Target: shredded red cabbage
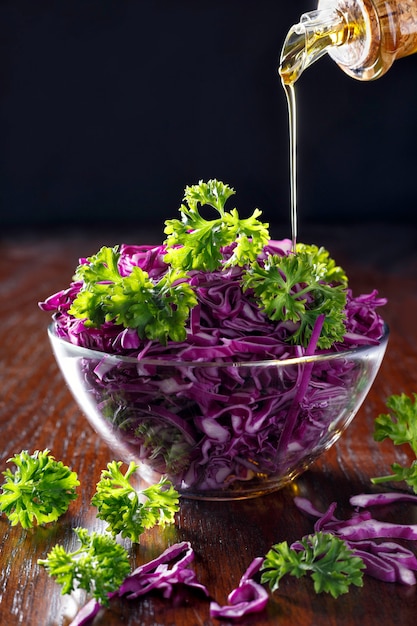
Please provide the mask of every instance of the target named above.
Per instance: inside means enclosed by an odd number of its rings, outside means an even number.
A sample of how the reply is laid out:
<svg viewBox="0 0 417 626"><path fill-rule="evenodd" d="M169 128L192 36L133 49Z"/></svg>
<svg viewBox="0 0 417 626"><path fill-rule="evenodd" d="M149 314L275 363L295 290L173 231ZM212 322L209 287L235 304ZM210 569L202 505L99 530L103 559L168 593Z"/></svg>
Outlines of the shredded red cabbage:
<svg viewBox="0 0 417 626"><path fill-rule="evenodd" d="M134 599L156 590L162 593L163 598L169 599L178 585L184 585L200 592L205 596L210 597L207 588L198 582L195 572L189 567L194 558L194 552L189 542L180 542L169 547L157 558L139 567L128 576L117 591L109 595L110 599L116 596ZM210 616L219 619L238 619L250 613L259 612L266 607L269 597L267 590L252 579L259 571L263 562L263 557L257 557L251 563L241 578L238 587L228 595L228 605L222 606L212 600L210 604ZM88 626L103 606L93 598L83 606L69 626Z"/></svg>
<svg viewBox="0 0 417 626"><path fill-rule="evenodd" d="M266 589L261 585L253 580L252 578L260 569L264 560L263 557L257 557L251 563L243 575L238 586L228 596L228 604L221 606L213 600L210 604L210 616L219 619L238 619L251 613L262 611L266 606L269 599L269 595Z"/></svg>
<svg viewBox="0 0 417 626"><path fill-rule="evenodd" d="M383 492L385 493L367 494L359 494L351 497L349 501L352 506L363 508L369 506L387 505L398 502L409 502L417 505L417 495L404 492Z"/></svg>
<svg viewBox="0 0 417 626"><path fill-rule="evenodd" d="M335 416L343 408L347 416L354 401L348 390L361 374L349 360L282 369L260 366L259 362L267 360L284 360L320 352L339 353L355 347L378 344L384 333L384 322L375 310L386 302L375 292L355 298L347 289L345 337L328 350L317 350L315 337L320 331L320 317L307 348L289 343L288 339L294 331L294 322L273 322L263 312L254 298L241 289L242 268L234 267L210 272L192 270L190 280L199 303L191 312L185 341L162 343L139 338L137 331L106 322L99 329L87 325L67 313L72 302L82 287L82 283L76 282L39 304L42 309L53 313L55 334L74 345L134 358L134 362L117 364L106 358L82 362L80 375L89 385L91 395L108 422L108 437L120 439L135 459L142 460L154 471L168 476L176 488L183 492L219 490L262 476L274 476L300 464L307 450L320 452L323 433L329 432ZM129 275L134 266L139 266L157 280L168 269L162 258L166 251L164 247L121 245L119 267L122 275ZM270 241L264 251L280 255L289 254L291 241ZM212 366L196 367L193 363L211 362ZM233 363L248 363L246 368L233 367Z"/></svg>
<svg viewBox="0 0 417 626"><path fill-rule="evenodd" d="M205 586L198 582L195 572L189 567L194 559L194 552L189 542L180 542L169 547L157 558L144 564L133 571L124 581L117 591L109 595L110 599L116 596L124 596L128 599L133 599L154 591L160 591L164 598L170 598L178 585L189 587L202 592L205 596L209 595ZM100 603L93 599L81 608L77 615L69 626L88 626L102 607Z"/></svg>
<svg viewBox="0 0 417 626"><path fill-rule="evenodd" d="M417 539L417 525L382 522L373 518L369 511L356 512L349 518L345 520L338 519L334 514L337 506L335 502L331 504L325 513L319 512L307 498L295 497L295 504L300 510L309 516L317 518L313 530L335 534L343 539L356 556L362 558L366 568L364 573L386 582L396 582L408 585L416 585L417 558L412 551L394 542L379 541L384 538L393 539L399 538L409 540ZM381 494L362 494L351 498L350 503L357 507L386 505L399 501L410 501L417 504L417 497L410 494L379 493ZM295 549L304 548L298 541L291 546Z"/></svg>
<svg viewBox="0 0 417 626"><path fill-rule="evenodd" d="M87 626L92 623L93 619L98 613L101 610L102 606L97 600L91 599L80 609L75 617L68 626Z"/></svg>
<svg viewBox="0 0 417 626"><path fill-rule="evenodd" d="M54 313L58 334L75 345L110 353L171 360L213 360L217 357L233 357L235 361L253 360L256 355L264 358L288 358L300 355L299 347L290 345L286 340L295 328L291 322L273 322L266 317L255 300L241 289L242 268L236 267L209 272L194 270L190 272L192 285L197 295L199 306L193 309L186 341L181 344L171 341L165 346L156 341L140 340L135 329L126 329L111 322L105 323L99 328L86 327L83 321L68 314L69 308L82 287L82 282L75 282L67 289L58 292L39 304L42 310ZM341 351L365 344L378 343L383 333L384 322L375 310L386 303L385 298L379 298L376 290L369 294L354 297L348 288L346 311L346 332L343 341L333 346L333 351ZM149 274L151 278L158 279L166 272L168 267L163 260L166 250L164 246L136 246L123 244L120 248L119 269L122 275L128 276L134 266L138 266ZM267 249L270 254L284 255L289 253L290 241L270 241Z"/></svg>
<svg viewBox="0 0 417 626"><path fill-rule="evenodd" d="M129 599L133 599L155 590L161 591L164 598L169 598L172 594L174 586L180 584L197 589L208 596L208 591L203 585L199 583L194 571L188 567L194 559L194 552L189 542L183 542L172 545L168 548L157 558L135 569L125 580L122 584L118 592L119 596L125 596Z"/></svg>

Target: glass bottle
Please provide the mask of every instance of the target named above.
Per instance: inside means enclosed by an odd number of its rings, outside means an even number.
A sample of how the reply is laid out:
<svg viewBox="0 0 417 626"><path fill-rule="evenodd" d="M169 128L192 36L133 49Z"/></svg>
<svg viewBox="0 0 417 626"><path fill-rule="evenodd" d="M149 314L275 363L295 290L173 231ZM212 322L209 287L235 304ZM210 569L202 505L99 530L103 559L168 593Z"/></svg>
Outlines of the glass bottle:
<svg viewBox="0 0 417 626"><path fill-rule="evenodd" d="M395 60L413 53L417 51L417 0L319 0L317 10L302 15L299 23L294 25L289 31L283 46L279 72L284 83L291 84L295 82L306 68L326 53L334 60L343 71L353 78L364 81L374 80L387 72Z"/></svg>

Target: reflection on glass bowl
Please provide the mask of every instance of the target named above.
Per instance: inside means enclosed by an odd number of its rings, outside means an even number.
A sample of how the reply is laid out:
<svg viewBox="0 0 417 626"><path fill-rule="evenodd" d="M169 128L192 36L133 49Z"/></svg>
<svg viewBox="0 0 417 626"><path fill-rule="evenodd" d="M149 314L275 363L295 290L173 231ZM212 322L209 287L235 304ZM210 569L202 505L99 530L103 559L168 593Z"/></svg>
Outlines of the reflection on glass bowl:
<svg viewBox="0 0 417 626"><path fill-rule="evenodd" d="M301 473L338 439L360 408L376 376L384 355L388 339L388 327L379 343L342 352L297 358L239 363L218 359L212 362L162 361L158 359L139 359L101 352L74 345L58 337L52 323L48 332L56 360L72 394L93 428L103 439L119 460L138 462L140 475L146 482L155 482L163 475L168 477L183 496L202 499L225 500L253 497L281 488Z"/></svg>

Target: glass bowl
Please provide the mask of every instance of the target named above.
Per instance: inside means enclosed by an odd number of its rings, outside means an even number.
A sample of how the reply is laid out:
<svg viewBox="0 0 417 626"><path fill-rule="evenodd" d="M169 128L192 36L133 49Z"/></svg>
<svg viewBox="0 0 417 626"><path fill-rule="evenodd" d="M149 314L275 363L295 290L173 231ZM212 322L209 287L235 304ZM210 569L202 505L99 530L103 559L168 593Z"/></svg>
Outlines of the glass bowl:
<svg viewBox="0 0 417 626"><path fill-rule="evenodd" d="M48 332L56 360L71 392L93 429L99 434L119 460L138 463L140 477L149 484L166 475L183 497L216 500L228 500L255 497L281 488L305 470L340 437L360 408L376 376L385 352L388 339L388 327L378 345L368 345L343 352L279 360L233 363L229 361L202 362L166 361L118 356L74 345L58 337L52 323Z"/></svg>

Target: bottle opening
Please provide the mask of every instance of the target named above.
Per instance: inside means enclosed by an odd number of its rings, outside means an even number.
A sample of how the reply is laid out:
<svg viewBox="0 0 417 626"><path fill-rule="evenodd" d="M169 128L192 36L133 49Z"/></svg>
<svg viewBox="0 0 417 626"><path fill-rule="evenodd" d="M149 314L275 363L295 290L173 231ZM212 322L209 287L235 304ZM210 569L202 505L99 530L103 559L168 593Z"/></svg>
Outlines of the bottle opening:
<svg viewBox="0 0 417 626"><path fill-rule="evenodd" d="M346 42L349 32L348 24L343 14L336 10L328 10L324 9L306 13L301 16L299 23L292 26L288 33L283 45L280 60L279 73L284 84L293 84L298 79L305 69L324 55L330 47L341 45Z"/></svg>

